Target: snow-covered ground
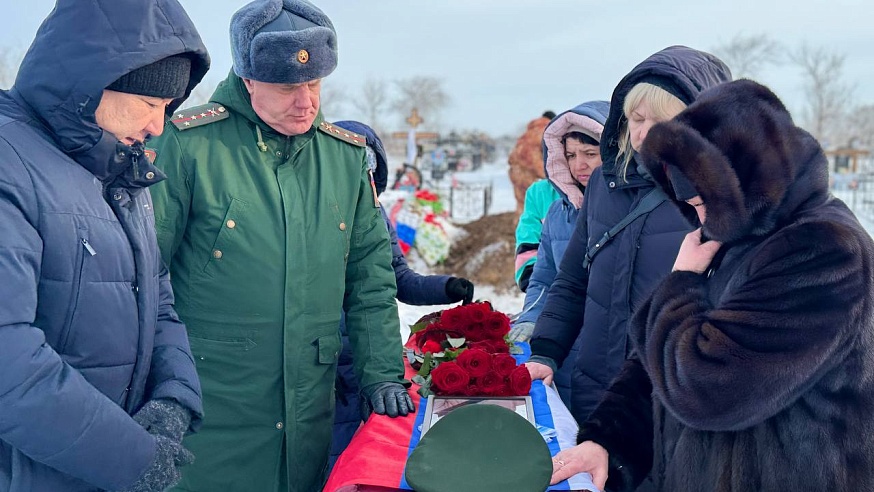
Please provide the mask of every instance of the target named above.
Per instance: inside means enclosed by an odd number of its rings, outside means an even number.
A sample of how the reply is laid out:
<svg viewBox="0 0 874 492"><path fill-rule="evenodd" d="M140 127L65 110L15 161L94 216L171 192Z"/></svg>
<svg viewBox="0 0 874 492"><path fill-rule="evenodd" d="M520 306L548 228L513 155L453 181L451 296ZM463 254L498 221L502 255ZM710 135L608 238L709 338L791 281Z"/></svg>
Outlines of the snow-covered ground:
<svg viewBox="0 0 874 492"><path fill-rule="evenodd" d="M509 178L506 156L500 156L492 162L484 164L476 171L454 173L455 179L462 183L473 183L492 184L492 202L489 210L489 214L497 214L516 210L516 204L512 186ZM491 286L477 285L475 289L475 299L491 301L495 309L511 315L520 311L524 301L524 294L518 291L498 295ZM406 340L409 334L409 326L426 314L449 307L448 305L438 306L411 306L398 302L402 339ZM421 274L428 274L432 271L413 249L407 256L407 260L412 269ZM395 201L398 197L397 192L387 190L379 199L385 204ZM459 239L464 230L450 227L447 232L455 239ZM450 182L451 178L443 181Z"/></svg>
<svg viewBox="0 0 874 492"><path fill-rule="evenodd" d="M484 165L478 171L455 173L455 178L462 183L491 183L493 187L493 199L489 214L496 214L515 210L515 201L512 186L509 180L506 156ZM496 309L511 315L520 311L524 302L524 294L518 291L499 294L490 286L476 285L475 298L490 301ZM422 316L450 306L411 306L398 302L402 339L406 340L409 334L409 327ZM429 268L412 249L407 259L411 267L420 274L432 273ZM854 197L852 192L840 187L833 191L834 195L844 201L852 208L859 200L858 196ZM870 234L874 235L874 222L857 211L857 215ZM463 233L462 229L450 228L450 235L459 238ZM392 199L390 194L387 198Z"/></svg>
<svg viewBox="0 0 874 492"><path fill-rule="evenodd" d="M493 215L516 210L516 203L512 184L509 179L507 157L501 156L492 162L484 164L477 171L461 172L454 173L455 177L459 182L466 183L491 183L492 187L492 202L489 210L489 214Z"/></svg>

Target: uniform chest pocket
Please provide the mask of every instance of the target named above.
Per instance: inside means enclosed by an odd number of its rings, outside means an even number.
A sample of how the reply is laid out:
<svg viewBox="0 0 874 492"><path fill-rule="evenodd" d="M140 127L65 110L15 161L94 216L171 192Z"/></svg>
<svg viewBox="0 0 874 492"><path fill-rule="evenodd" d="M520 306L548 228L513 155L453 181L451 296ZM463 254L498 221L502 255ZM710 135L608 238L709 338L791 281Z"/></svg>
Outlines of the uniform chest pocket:
<svg viewBox="0 0 874 492"><path fill-rule="evenodd" d="M335 201L335 203L331 203L330 208L333 214L337 227L338 237L343 247L344 253L344 260L348 260L348 257L350 245L350 230L351 224L348 224L341 214L339 206Z"/></svg>
<svg viewBox="0 0 874 492"><path fill-rule="evenodd" d="M236 253L241 250L240 242L246 226L245 215L248 207L248 203L233 197L218 227L214 241L204 268L204 273L209 273L220 266L222 262L232 260Z"/></svg>

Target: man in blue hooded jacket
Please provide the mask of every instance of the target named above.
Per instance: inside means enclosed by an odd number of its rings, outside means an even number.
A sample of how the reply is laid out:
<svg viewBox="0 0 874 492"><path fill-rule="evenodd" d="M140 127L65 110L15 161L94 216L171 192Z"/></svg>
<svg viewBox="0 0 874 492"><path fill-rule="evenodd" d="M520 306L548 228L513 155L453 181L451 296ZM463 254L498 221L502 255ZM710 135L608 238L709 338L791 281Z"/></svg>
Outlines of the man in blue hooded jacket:
<svg viewBox="0 0 874 492"><path fill-rule="evenodd" d="M172 290L156 244L152 205L148 187L164 178L143 151L143 140L162 131L166 112L177 108L208 70L209 58L195 28L177 0L96 0L89 2L61 0L43 23L22 63L13 89L0 92L0 289L0 466L0 491L161 491L179 481L179 467L192 459L181 445L182 434L197 427L201 418L201 393L184 326L174 312Z"/></svg>

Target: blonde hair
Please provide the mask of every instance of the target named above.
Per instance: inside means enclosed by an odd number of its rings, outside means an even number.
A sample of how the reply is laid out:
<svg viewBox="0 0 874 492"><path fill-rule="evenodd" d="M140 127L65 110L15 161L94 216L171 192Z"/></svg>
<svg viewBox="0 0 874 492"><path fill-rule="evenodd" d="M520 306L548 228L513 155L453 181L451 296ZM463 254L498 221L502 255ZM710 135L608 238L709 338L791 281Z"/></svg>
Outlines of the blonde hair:
<svg viewBox="0 0 874 492"><path fill-rule="evenodd" d="M641 102L645 100L649 103L649 107L652 117L660 121L665 121L671 119L685 109L687 105L678 98L664 89L655 85L647 83L638 83L629 91L624 100L623 107L623 114L624 118L619 145L619 151L617 155L617 161L621 162L619 175L626 180L628 166L632 160L634 152L631 145L631 135L628 123L629 114L636 109Z"/></svg>

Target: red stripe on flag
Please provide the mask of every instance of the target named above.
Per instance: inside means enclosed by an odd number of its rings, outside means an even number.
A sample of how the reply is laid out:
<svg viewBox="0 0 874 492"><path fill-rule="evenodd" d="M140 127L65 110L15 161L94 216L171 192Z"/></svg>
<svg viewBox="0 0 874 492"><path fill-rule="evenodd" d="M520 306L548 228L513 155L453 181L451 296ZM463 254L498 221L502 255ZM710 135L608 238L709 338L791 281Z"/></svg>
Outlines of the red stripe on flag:
<svg viewBox="0 0 874 492"><path fill-rule="evenodd" d="M328 492L341 492L344 488L359 485L379 486L398 490L410 449L410 443L417 415L420 410L420 395L416 392L418 386L414 385L408 390L418 411L405 417L391 418L384 415L372 415L366 423L360 427L347 448L338 459L323 491ZM406 363L406 379L411 378L417 373Z"/></svg>

